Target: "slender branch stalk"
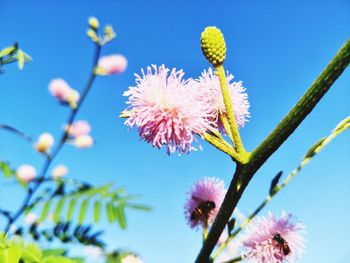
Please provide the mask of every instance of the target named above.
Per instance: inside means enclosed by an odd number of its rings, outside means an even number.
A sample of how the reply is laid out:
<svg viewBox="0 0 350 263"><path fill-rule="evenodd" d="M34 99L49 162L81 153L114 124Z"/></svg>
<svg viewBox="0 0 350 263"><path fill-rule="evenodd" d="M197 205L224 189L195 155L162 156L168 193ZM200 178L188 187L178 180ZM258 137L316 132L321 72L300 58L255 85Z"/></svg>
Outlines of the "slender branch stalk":
<svg viewBox="0 0 350 263"><path fill-rule="evenodd" d="M220 65L216 67L218 77L219 77L221 89L223 97L225 107L227 114L227 118L230 130L229 134L230 133L234 141L236 149L239 154L244 154L245 150L239 133L237 124L235 120L234 109L233 109L231 97L227 83L226 75L224 69L223 65Z"/></svg>
<svg viewBox="0 0 350 263"><path fill-rule="evenodd" d="M210 262L210 255L214 248L232 213L243 193L245 189L256 172L263 164L282 144L294 131L313 109L339 76L340 76L350 62L350 38L341 48L336 55L320 75L292 109L268 136L252 153L247 163L242 165L238 164L236 170L220 210L200 251L196 260L197 263L203 263Z"/></svg>
<svg viewBox="0 0 350 263"><path fill-rule="evenodd" d="M233 158L235 160L240 160L240 156L237 153L234 148L223 139L220 139L220 137L218 137L209 133L206 133L202 135L202 138L215 147L221 151L227 154Z"/></svg>

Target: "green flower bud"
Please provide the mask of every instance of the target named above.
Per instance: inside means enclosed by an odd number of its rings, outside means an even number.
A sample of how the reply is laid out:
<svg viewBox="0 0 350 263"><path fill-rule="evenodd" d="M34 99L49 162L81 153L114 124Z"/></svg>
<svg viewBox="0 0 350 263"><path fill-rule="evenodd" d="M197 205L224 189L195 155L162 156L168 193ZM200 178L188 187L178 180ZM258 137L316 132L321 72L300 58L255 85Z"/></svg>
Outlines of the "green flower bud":
<svg viewBox="0 0 350 263"><path fill-rule="evenodd" d="M201 48L204 55L209 62L215 67L221 65L224 61L226 57L226 46L223 34L222 33L218 28L214 26L210 26L210 27L205 28L201 35Z"/></svg>
<svg viewBox="0 0 350 263"><path fill-rule="evenodd" d="M89 26L93 29L96 30L99 28L99 23L98 19L94 17L90 17L88 21Z"/></svg>

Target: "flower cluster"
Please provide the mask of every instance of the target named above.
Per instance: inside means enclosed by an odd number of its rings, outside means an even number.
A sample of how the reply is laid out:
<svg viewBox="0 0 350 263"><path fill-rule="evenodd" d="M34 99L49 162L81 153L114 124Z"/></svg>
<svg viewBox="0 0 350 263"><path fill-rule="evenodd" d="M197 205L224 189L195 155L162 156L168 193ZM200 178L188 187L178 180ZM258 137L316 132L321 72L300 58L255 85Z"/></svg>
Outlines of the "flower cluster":
<svg viewBox="0 0 350 263"><path fill-rule="evenodd" d="M203 227L213 222L217 214L225 196L226 192L224 185L224 181L214 177L205 177L195 183L194 187L187 193L188 197L186 201L184 206L185 212L185 216L189 225L193 228L198 227Z"/></svg>
<svg viewBox="0 0 350 263"><path fill-rule="evenodd" d="M212 70L205 71L199 79L195 80L191 79L183 80L184 73L182 70L178 71L175 69L170 70L163 65L159 67L152 65L152 67L147 67L147 71L142 70L142 76L135 74L136 78L136 85L129 88L124 94L128 99L127 104L130 115L125 124L130 127L137 126L141 138L155 147L160 148L166 144L167 153L169 154L178 150L180 154L188 153L192 150L196 149L193 145L193 141L196 141L195 134L200 136L209 131L220 127L220 114L225 114L225 110L218 77L214 75ZM246 94L241 82L231 82L234 76L228 75L227 80L229 84L236 119L239 126L243 127L246 120L249 115L249 105Z"/></svg>
<svg viewBox="0 0 350 263"><path fill-rule="evenodd" d="M280 219L276 219L272 213L269 213L268 217L262 217L258 218L249 224L246 232L241 241L245 252L244 258L250 262L265 263L279 263L285 260L291 263L296 262L301 255L304 249L304 240L302 233L305 228L303 224L299 223L293 223L291 215L284 212L283 211Z"/></svg>

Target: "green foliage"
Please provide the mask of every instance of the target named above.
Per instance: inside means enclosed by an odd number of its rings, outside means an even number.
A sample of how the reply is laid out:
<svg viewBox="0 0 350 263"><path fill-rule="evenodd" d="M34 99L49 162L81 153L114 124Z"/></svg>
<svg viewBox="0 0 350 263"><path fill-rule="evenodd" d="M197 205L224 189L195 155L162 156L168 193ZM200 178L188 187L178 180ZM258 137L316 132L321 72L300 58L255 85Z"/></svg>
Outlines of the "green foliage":
<svg viewBox="0 0 350 263"><path fill-rule="evenodd" d="M48 216L51 210L53 213L53 219L55 223L62 221L71 221L75 219L81 225L92 219L87 216L92 212L92 218L94 223L98 223L101 218L101 214L105 211L109 223L118 222L120 227L124 229L127 225L127 222L125 212L125 208L129 208L144 211L149 211L152 209L146 205L129 202L139 197L138 196L132 195L126 195L124 188L113 188L113 184L107 184L97 187L95 187L85 184L74 182L74 186L75 190L68 192L65 190L72 182L68 180L62 180L57 183L56 191L44 202L41 211L40 222L43 222ZM104 203L106 206L106 210L100 209ZM94 209L89 210L90 206ZM33 209L34 207L29 208Z"/></svg>
<svg viewBox="0 0 350 263"><path fill-rule="evenodd" d="M33 243L26 243L21 239L17 237L12 239L8 239L4 234L0 234L0 262L3 263L66 263L77 263L84 262L80 259L76 259L65 257L65 251L61 249L57 249L45 250L41 249L37 244Z"/></svg>
<svg viewBox="0 0 350 263"><path fill-rule="evenodd" d="M9 178L15 175L15 170L12 169L9 165L9 163L1 161L0 162L0 170L6 178Z"/></svg>
<svg viewBox="0 0 350 263"><path fill-rule="evenodd" d="M2 65L9 64L17 61L18 65L18 68L22 70L24 66L25 63L30 61L33 59L21 49L18 47L18 43L13 44L13 45L0 50L0 69Z"/></svg>

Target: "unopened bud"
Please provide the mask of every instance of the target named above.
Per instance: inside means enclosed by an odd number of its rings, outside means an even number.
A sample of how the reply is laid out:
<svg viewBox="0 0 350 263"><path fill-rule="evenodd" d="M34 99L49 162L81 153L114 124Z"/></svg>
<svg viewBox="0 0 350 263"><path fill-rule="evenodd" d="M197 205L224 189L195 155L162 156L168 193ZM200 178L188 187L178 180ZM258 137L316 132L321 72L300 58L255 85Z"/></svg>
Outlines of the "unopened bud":
<svg viewBox="0 0 350 263"><path fill-rule="evenodd" d="M207 60L214 66L222 65L226 57L226 46L223 34L222 33L219 29L213 26L209 27L208 27L202 32L201 37L201 45L202 51Z"/></svg>
<svg viewBox="0 0 350 263"><path fill-rule="evenodd" d="M97 30L99 27L99 23L98 19L94 17L90 17L88 21L89 25L92 29Z"/></svg>

